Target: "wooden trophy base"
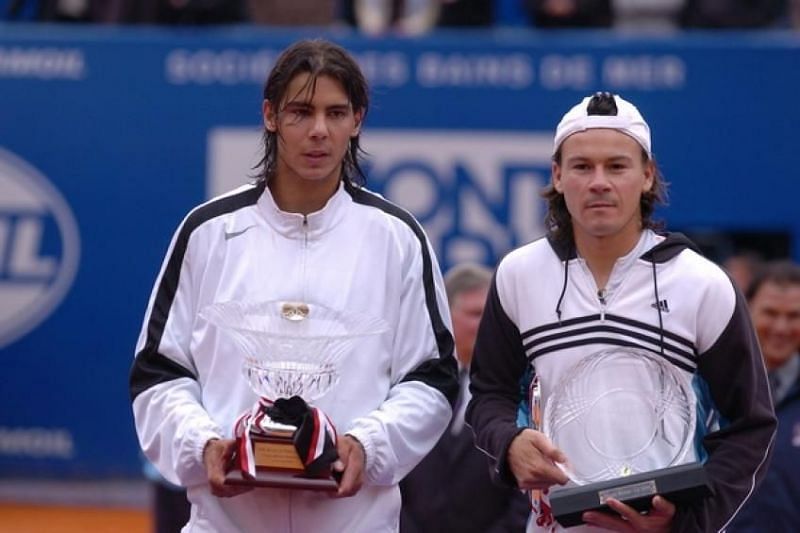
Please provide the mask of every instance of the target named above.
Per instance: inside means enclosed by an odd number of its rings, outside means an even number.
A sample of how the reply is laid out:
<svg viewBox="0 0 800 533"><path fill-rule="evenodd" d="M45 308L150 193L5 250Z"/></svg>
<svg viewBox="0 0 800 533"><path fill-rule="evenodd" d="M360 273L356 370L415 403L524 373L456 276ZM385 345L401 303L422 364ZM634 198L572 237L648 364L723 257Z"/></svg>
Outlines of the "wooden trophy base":
<svg viewBox="0 0 800 533"><path fill-rule="evenodd" d="M338 491L338 482L329 475L324 477L312 477L305 474L305 468L296 451L291 434L265 436L261 435L251 435L251 439L256 470L255 478L244 473L239 466L239 461L235 461L235 467L226 474L225 484L238 485L320 491Z"/></svg>
<svg viewBox="0 0 800 533"><path fill-rule="evenodd" d="M302 474L293 474L286 472L263 470L257 470L254 478L244 474L240 469L234 469L226 474L225 484L232 485L238 485L273 488L282 488L286 489L320 491L334 492L338 490L338 483L332 478L319 478L303 477Z"/></svg>

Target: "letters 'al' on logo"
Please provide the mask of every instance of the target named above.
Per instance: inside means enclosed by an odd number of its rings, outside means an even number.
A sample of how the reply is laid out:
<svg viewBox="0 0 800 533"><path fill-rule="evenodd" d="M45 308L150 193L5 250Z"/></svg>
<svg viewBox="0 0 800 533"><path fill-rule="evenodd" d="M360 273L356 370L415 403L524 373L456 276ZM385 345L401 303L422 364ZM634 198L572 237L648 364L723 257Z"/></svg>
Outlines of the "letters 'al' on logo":
<svg viewBox="0 0 800 533"><path fill-rule="evenodd" d="M80 243L78 229L70 207L56 188L34 167L10 152L0 148L0 303L0 349L32 331L54 311L71 287L78 267L80 252Z"/></svg>

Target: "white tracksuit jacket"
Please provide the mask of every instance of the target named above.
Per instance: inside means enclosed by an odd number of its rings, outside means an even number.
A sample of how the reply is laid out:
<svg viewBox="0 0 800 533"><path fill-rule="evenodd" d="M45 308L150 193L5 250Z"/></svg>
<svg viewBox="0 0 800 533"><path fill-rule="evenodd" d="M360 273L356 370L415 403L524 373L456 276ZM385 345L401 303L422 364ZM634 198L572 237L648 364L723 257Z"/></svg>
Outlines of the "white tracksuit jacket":
<svg viewBox="0 0 800 533"><path fill-rule="evenodd" d="M265 186L246 186L193 209L175 233L149 301L130 378L131 397L138 436L144 452L168 480L187 487L192 510L187 532L396 532L400 507L399 482L434 445L447 425L458 388L449 313L439 267L421 227L408 213L367 190L343 184L322 210L306 216L279 211ZM284 300L313 301L334 309L350 310L381 318L391 326L387 333L358 340L341 361L341 380L331 391L314 403L330 416L340 434L350 433L363 444L366 452L366 482L359 494L339 500L320 493L261 488L229 499L211 495L201 456L204 445L212 437L231 438L234 419L257 400L240 371L242 356L231 339L197 315L207 304L225 301Z"/></svg>

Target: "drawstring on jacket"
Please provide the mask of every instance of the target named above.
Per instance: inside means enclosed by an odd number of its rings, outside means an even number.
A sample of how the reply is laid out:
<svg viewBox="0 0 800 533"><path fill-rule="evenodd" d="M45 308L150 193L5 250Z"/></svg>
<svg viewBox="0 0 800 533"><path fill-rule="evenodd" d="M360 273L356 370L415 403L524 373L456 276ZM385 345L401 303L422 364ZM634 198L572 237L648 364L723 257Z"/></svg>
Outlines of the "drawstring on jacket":
<svg viewBox="0 0 800 533"><path fill-rule="evenodd" d="M568 258L564 260L564 280L561 292L555 309L557 317L559 324L561 324L561 313L562 315L561 307L565 294L567 286L569 269L568 268L568 263L569 259Z"/></svg>
<svg viewBox="0 0 800 533"><path fill-rule="evenodd" d="M655 260L651 255L651 260L655 301L655 305L658 315L659 323L660 345L660 352L662 356L665 356L664 347L664 333L662 311L658 290L657 273Z"/></svg>

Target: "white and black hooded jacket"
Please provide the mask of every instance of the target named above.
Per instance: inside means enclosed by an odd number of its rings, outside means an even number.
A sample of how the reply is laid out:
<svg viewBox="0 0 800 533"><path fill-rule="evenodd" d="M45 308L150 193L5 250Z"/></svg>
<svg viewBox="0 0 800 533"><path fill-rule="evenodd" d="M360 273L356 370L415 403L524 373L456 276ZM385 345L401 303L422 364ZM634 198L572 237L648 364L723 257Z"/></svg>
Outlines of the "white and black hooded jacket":
<svg viewBox="0 0 800 533"><path fill-rule="evenodd" d="M749 497L766 470L776 425L763 362L744 299L721 268L699 255L690 241L680 234L660 235L646 229L632 252L616 261L606 291L600 295L585 261L576 254L573 246L560 246L545 237L516 250L504 258L497 269L478 334L471 371L472 398L466 418L475 431L477 445L489 455L496 481L517 485L507 463L507 452L513 438L523 429L517 425L517 411L523 397L525 375L536 374L541 385L542 405L546 405L550 390L574 364L601 349L616 346L633 346L660 355L680 369L695 392L698 424L692 459L704 462L715 495L692 507L680 507L673 521L673 531L722 531ZM529 522L528 531L560 531L544 507Z"/></svg>

